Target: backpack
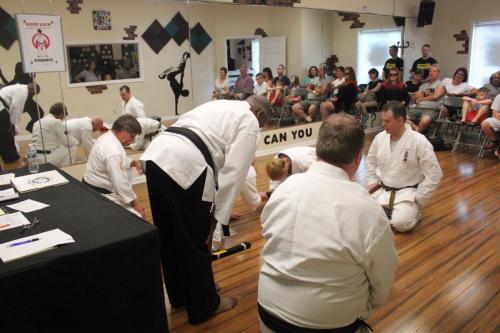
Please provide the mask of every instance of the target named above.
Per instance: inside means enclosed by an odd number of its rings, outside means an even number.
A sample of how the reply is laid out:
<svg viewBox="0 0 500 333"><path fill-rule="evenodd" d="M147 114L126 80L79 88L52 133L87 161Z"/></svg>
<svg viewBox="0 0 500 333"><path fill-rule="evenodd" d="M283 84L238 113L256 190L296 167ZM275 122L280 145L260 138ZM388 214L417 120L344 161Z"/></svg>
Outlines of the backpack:
<svg viewBox="0 0 500 333"><path fill-rule="evenodd" d="M441 136L438 135L434 136L428 137L429 142L431 143L434 149L434 151L444 151L449 150L451 149L451 145L445 143Z"/></svg>

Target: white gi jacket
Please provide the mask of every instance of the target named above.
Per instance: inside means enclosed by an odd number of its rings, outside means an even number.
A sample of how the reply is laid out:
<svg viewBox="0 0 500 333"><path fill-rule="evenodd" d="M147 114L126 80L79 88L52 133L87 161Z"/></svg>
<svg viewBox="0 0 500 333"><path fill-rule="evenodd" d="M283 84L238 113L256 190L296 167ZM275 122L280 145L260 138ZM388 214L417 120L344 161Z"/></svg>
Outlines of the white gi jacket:
<svg viewBox="0 0 500 333"><path fill-rule="evenodd" d="M150 118L137 118L137 119L141 126L142 131L140 135L136 136L134 142L128 146L134 150L141 150L146 148L149 144L149 140L145 140L145 136L151 133L158 131L161 125L160 122Z"/></svg>
<svg viewBox="0 0 500 333"><path fill-rule="evenodd" d="M204 104L182 115L173 126L189 128L199 135L211 153L219 183L219 190L215 196L213 172L206 162L201 152L191 141L183 136L167 132L160 133L152 142L142 156L140 160L152 160L180 186L185 189L189 188L205 169L208 169L202 201L213 202L215 198L216 206L215 216L220 224L228 224L232 208L236 197L240 192L243 183L256 150L259 128L257 119L250 109L250 105L244 101L215 100Z"/></svg>
<svg viewBox="0 0 500 333"><path fill-rule="evenodd" d="M437 188L441 180L443 175L432 146L426 138L421 134L412 130L408 124L405 124L405 132L395 145L394 149L391 153L390 140L390 135L385 131L380 133L374 138L366 159L366 181L368 185L382 182L389 187L402 188L418 184L418 188L408 188L402 189L396 192L395 203L405 201L418 202L419 205L423 205L428 201L432 194ZM386 192L386 199L384 204L388 204L389 200L390 192Z"/></svg>
<svg viewBox="0 0 500 333"><path fill-rule="evenodd" d="M19 123L21 116L24 110L24 107L28 97L28 90L27 85L19 84L15 84L4 87L0 89L0 95L4 101L9 105L5 105L9 110L11 124L17 127ZM3 105L0 101L0 110L3 109Z"/></svg>
<svg viewBox="0 0 500 333"><path fill-rule="evenodd" d="M136 199L137 197L132 187L133 170L130 166L132 160L128 157L122 145L113 132L109 131L98 138L93 146L88 159L86 170L84 176L84 180L91 185L105 189L117 195L120 200L120 204L125 205Z"/></svg>
<svg viewBox="0 0 500 333"><path fill-rule="evenodd" d="M145 118L146 116L143 103L137 99L133 96L132 96L126 104L123 100L122 103L122 115L127 114L129 114L137 118Z"/></svg>
<svg viewBox="0 0 500 333"><path fill-rule="evenodd" d="M88 157L95 140L93 139L92 134L93 127L92 126L92 119L89 117L80 118L68 119L66 121L69 134L77 141L79 145L83 146L85 152L85 156Z"/></svg>
<svg viewBox="0 0 500 333"><path fill-rule="evenodd" d="M257 190L256 179L257 175L254 167L250 165L246 179L243 185L241 190L241 194L242 198L249 210L253 212L257 210L262 201L262 200Z"/></svg>
<svg viewBox="0 0 500 333"><path fill-rule="evenodd" d="M382 305L390 292L399 260L394 245L393 235L385 214L378 202L374 200L363 186L350 180L345 171L322 161L315 161L305 173L293 175L276 190L265 207L261 217L263 232L266 242L263 251L263 265L259 276L258 301L267 311L287 322L301 327L318 329L341 327L351 324L358 318L366 318L372 310Z"/></svg>
<svg viewBox="0 0 500 333"><path fill-rule="evenodd" d="M304 172L308 170L310 166L316 159L316 147L293 147L284 150L278 153L275 157L279 157L281 155L285 155L289 157L291 161L291 175ZM269 189L272 190L276 189L286 178L278 181L269 180Z"/></svg>
<svg viewBox="0 0 500 333"><path fill-rule="evenodd" d="M67 136L64 124L62 120L56 118L51 114L49 113L34 124L32 134L32 140L34 147L38 150L50 151L50 154L39 153L41 156L46 155L47 162L59 166L67 166L70 162L70 154L71 156L71 161L75 161L77 142L71 135ZM40 133L40 124L42 130ZM42 134L43 136L43 144L42 141Z"/></svg>

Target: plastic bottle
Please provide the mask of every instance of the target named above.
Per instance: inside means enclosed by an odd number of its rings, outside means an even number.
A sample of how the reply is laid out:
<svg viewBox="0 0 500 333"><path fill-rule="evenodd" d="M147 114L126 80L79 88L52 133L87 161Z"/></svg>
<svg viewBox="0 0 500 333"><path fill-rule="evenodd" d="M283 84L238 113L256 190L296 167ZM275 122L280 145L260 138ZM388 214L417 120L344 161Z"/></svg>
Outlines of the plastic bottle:
<svg viewBox="0 0 500 333"><path fill-rule="evenodd" d="M28 164L30 173L35 173L39 172L39 163L37 155L37 151L33 144L29 144L28 149L27 155L28 159Z"/></svg>

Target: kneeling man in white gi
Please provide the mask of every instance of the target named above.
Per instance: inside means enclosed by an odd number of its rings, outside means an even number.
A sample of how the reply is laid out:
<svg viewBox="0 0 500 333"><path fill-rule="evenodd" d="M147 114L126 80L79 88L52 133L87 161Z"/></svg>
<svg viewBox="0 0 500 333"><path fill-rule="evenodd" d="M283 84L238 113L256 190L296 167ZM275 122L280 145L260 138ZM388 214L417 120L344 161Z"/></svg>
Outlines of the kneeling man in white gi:
<svg viewBox="0 0 500 333"><path fill-rule="evenodd" d="M259 314L262 332L341 332L352 333L366 332L365 320L372 311L382 305L390 292L398 262L398 256L394 246L393 235L382 207L373 199L365 188L352 180L361 161L364 138L364 132L356 118L345 114L336 114L329 117L321 126L316 147L317 159L306 172L291 176L276 189L264 209L261 217L263 232L266 242L262 252L263 262L259 278L258 294Z"/></svg>
<svg viewBox="0 0 500 333"><path fill-rule="evenodd" d="M429 199L438 186L442 178L442 172L431 144L423 135L411 129L409 125L405 125L406 117L406 110L399 102L392 102L385 105L381 114L383 127L385 131L378 134L374 139L366 159L366 180L369 191L378 201L383 206L394 229L400 232L410 231L419 221L421 208Z"/></svg>
<svg viewBox="0 0 500 333"><path fill-rule="evenodd" d="M67 134L63 121L67 114L67 108L61 103L56 103L52 105L48 114L34 124L32 135L32 140L33 144L36 149L40 159L44 161L44 155L47 162L57 166L66 166L75 161L76 157L76 152L78 143L72 136Z"/></svg>
<svg viewBox="0 0 500 333"><path fill-rule="evenodd" d="M137 173L142 174L141 163L137 160L131 160L126 154L124 147L128 145L134 141L135 136L141 134L141 127L136 118L130 115L121 115L113 124L111 131L104 134L99 137L93 146L88 159L86 170L83 180L87 185L140 217L144 217L144 207L137 201L137 197L132 187L132 179L134 175L133 169L135 166Z"/></svg>

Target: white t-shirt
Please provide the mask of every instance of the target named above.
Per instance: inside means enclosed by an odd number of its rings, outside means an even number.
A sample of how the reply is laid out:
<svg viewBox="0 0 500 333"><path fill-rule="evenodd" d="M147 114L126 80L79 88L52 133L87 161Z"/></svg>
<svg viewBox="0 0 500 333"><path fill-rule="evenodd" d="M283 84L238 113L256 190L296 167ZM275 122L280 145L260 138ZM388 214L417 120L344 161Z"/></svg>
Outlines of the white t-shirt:
<svg viewBox="0 0 500 333"><path fill-rule="evenodd" d="M229 82L227 78L223 81L221 82L219 78L217 78L214 85L216 93L218 93L222 94L226 92L224 90L227 88L229 88Z"/></svg>
<svg viewBox="0 0 500 333"><path fill-rule="evenodd" d="M450 94L463 94L468 92L474 88L466 82L463 82L457 85L453 85L452 80L451 78L446 78L442 80L442 83L445 88L447 93Z"/></svg>
<svg viewBox="0 0 500 333"><path fill-rule="evenodd" d="M269 88L266 82L263 82L262 85L260 85L256 84L254 87L254 94L257 95L267 94Z"/></svg>
<svg viewBox="0 0 500 333"><path fill-rule="evenodd" d="M500 94L496 96L492 104L491 109L497 112L500 112Z"/></svg>

